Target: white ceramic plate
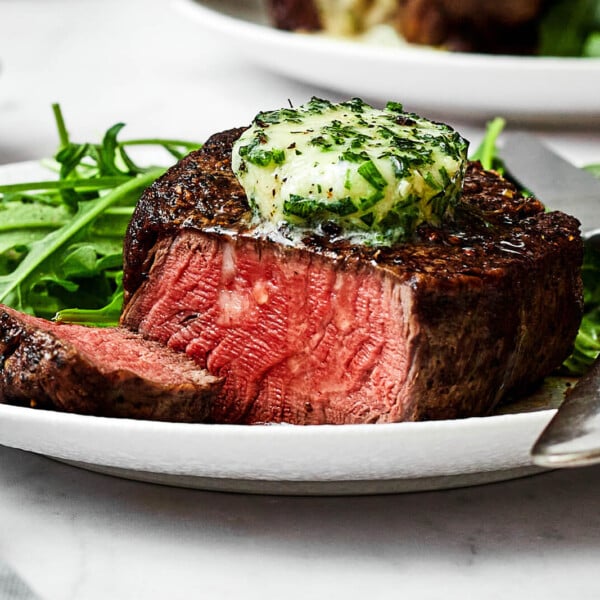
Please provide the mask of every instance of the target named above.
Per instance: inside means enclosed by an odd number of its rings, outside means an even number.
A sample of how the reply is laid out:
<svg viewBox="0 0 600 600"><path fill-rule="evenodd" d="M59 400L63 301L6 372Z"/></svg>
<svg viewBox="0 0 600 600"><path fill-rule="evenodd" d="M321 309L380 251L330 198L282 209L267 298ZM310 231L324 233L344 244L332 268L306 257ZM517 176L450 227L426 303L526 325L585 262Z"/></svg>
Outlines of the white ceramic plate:
<svg viewBox="0 0 600 600"><path fill-rule="evenodd" d="M563 398L565 380L551 380L535 394L505 409L509 414L459 420L375 425L314 426L267 425L249 426L161 423L66 414L0 404L0 444L41 454L94 470L139 480L206 489L258 493L299 494L371 494L445 488L497 481L537 472L530 462L529 450ZM6 183L49 178L35 161L0 167L0 182Z"/></svg>
<svg viewBox="0 0 600 600"><path fill-rule="evenodd" d="M388 47L276 30L269 25L262 0L179 0L179 6L189 18L195 19L201 28L216 32L225 43L239 50L240 55L286 76L347 95L382 102L393 100L403 102L409 110L423 110L462 116L487 118L499 115L533 121L548 121L560 116L561 122L566 118L576 121L600 119L600 59L497 56L445 52L417 46Z"/></svg>
<svg viewBox="0 0 600 600"><path fill-rule="evenodd" d="M288 425L242 426L162 423L84 416L0 405L0 444L38 453L94 470L138 480L205 489L257 493L296 494L365 494L414 491L455 487L504 480L536 472L529 459L529 449L554 412L549 410L449 421L372 425L322 426L292 426Z"/></svg>

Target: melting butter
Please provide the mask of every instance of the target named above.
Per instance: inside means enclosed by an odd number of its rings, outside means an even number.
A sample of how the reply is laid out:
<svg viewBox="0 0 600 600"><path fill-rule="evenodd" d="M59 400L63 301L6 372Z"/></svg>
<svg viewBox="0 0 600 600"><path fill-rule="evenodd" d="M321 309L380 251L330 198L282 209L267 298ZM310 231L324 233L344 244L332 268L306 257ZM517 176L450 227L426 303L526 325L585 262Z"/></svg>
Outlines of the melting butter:
<svg viewBox="0 0 600 600"><path fill-rule="evenodd" d="M334 222L344 234L356 241L373 244L387 244L408 238L419 224L426 222L437 225L458 200L467 161L467 142L448 125L433 122L414 114L404 112L400 104L389 102L384 110L378 110L358 99L338 104L315 98L298 108L287 108L258 114L251 125L234 144L232 158L233 169L248 197L257 223L270 227L317 228L325 222Z"/></svg>

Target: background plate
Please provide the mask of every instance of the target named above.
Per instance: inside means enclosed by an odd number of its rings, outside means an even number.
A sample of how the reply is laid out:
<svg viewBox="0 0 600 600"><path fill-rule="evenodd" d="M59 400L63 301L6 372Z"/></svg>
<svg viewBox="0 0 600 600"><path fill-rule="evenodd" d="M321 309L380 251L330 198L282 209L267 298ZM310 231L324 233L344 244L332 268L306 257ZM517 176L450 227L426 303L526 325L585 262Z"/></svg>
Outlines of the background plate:
<svg viewBox="0 0 600 600"><path fill-rule="evenodd" d="M179 7L203 29L218 33L221 40L239 51L240 55L286 76L351 96L382 102L393 100L403 102L409 110L426 110L451 115L485 118L501 115L515 120L548 121L560 116L561 121L600 121L600 59L498 56L445 52L418 46L389 47L276 30L268 24L263 1L257 0L179 0Z"/></svg>

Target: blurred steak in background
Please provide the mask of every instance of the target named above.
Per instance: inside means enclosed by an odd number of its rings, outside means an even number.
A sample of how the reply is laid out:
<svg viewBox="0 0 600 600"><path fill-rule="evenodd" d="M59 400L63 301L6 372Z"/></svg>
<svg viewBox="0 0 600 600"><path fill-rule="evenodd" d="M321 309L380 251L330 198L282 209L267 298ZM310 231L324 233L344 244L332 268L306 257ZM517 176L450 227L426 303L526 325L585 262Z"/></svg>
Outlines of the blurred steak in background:
<svg viewBox="0 0 600 600"><path fill-rule="evenodd" d="M544 9L547 0L498 0L494 2L481 2L477 0L267 0L273 22L278 28L299 31L323 31L336 35L359 35L378 25L391 25L408 42L436 46L456 51L520 54L532 54L537 47L537 21Z"/></svg>
<svg viewBox="0 0 600 600"><path fill-rule="evenodd" d="M450 50L471 52L529 54L533 53L537 44L536 21L543 9L543 0L498 0L494 2L482 2L478 0L398 0L398 10L396 18L396 26L406 40L413 43L442 46Z"/></svg>

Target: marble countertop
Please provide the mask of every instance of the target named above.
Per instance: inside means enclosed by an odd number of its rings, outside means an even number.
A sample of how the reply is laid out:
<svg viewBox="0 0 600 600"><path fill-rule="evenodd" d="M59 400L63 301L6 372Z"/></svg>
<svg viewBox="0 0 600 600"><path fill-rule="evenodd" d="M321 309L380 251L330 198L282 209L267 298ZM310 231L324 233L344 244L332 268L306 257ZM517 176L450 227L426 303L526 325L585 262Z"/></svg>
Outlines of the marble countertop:
<svg viewBox="0 0 600 600"><path fill-rule="evenodd" d="M600 597L600 582L595 571L600 558L600 467L548 473L492 485L444 491L384 496L322 498L236 495L157 486L100 475L0 445L0 559L12 565L44 600L243 598L247 600L325 598L466 598L593 599ZM129 138L149 135L203 139L212 132L248 122L259 109L276 108L291 100L298 105L314 94L337 99L337 95L266 72L228 49L222 40L186 20L173 3L166 0L0 0L0 165L52 155L57 142L49 104L59 101L74 139L96 139L114 122L125 121ZM600 160L600 130L589 127L562 129L557 125L536 131L573 161ZM483 122L448 119L475 142L482 135Z"/></svg>
<svg viewBox="0 0 600 600"><path fill-rule="evenodd" d="M600 468L555 472L499 484L439 492L383 496L327 498L256 496L203 492L132 482L91 473L16 450L0 447L0 557L11 563L41 596L49 600L236 598L255 600L284 597L293 600L312 598L378 599L400 597L426 599L599 598L600 588L596 570L600 555Z"/></svg>

